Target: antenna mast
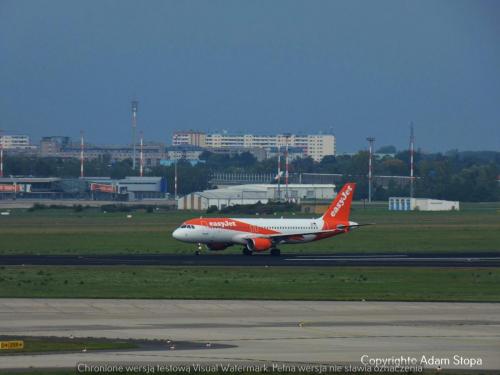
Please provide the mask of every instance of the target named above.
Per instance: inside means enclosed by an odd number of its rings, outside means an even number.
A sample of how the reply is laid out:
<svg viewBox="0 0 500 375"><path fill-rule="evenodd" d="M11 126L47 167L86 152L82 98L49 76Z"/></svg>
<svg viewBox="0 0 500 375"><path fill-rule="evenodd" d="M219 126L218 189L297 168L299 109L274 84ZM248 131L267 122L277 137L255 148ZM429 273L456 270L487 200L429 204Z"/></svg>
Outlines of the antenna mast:
<svg viewBox="0 0 500 375"><path fill-rule="evenodd" d="M134 99L131 103L132 117L132 145L133 149L132 162L132 169L135 170L136 168L136 137L137 119L138 105L138 101Z"/></svg>
<svg viewBox="0 0 500 375"><path fill-rule="evenodd" d="M289 200L289 164L288 145L288 138L286 138L285 158L285 170L286 168L285 175L285 195L286 201L288 204Z"/></svg>
<svg viewBox="0 0 500 375"><path fill-rule="evenodd" d="M277 146L278 154L278 172L277 177L278 183L277 181L278 187L278 201L281 202L281 162L281 154L280 145Z"/></svg>
<svg viewBox="0 0 500 375"><path fill-rule="evenodd" d="M82 130L80 133L80 177L83 178L84 176L84 134Z"/></svg>
<svg viewBox="0 0 500 375"><path fill-rule="evenodd" d="M143 133L141 130L140 135L140 177L143 177Z"/></svg>

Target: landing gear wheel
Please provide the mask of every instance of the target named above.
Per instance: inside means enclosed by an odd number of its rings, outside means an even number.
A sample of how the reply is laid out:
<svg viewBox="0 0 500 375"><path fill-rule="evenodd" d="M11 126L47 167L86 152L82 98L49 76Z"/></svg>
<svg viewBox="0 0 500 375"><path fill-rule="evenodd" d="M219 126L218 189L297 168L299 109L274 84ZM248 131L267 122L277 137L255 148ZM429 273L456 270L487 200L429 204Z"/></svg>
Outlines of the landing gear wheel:
<svg viewBox="0 0 500 375"><path fill-rule="evenodd" d="M254 253L253 252L246 248L243 248L243 254L249 256L250 256Z"/></svg>
<svg viewBox="0 0 500 375"><path fill-rule="evenodd" d="M271 256L280 256L281 252L280 253L280 249L274 248L270 251Z"/></svg>
<svg viewBox="0 0 500 375"><path fill-rule="evenodd" d="M202 244L200 243L198 243L197 246L198 246L196 252L195 250L195 255L200 255L201 253L202 248Z"/></svg>

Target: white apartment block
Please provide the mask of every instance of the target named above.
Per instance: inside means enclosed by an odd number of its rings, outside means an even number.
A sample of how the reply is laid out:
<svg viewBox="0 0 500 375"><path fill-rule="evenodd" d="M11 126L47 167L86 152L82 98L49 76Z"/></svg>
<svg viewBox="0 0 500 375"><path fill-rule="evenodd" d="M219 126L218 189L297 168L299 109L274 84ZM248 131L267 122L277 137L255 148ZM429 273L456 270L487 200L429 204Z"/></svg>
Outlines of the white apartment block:
<svg viewBox="0 0 500 375"><path fill-rule="evenodd" d="M302 148L305 156L309 156L316 161L320 161L324 156L336 154L336 143L335 136L330 134L301 135L289 134L267 135L257 135L247 134L241 135L219 134L206 134L199 132L178 132L174 133L172 140L172 145L189 144L203 147L214 148L226 148L230 147L247 148L262 148L285 147L288 143L288 146ZM198 141L199 144L193 143Z"/></svg>
<svg viewBox="0 0 500 375"><path fill-rule="evenodd" d="M206 147L206 135L204 132L196 131L188 130L190 131L177 131L173 133L172 140L172 146L191 145L201 147Z"/></svg>
<svg viewBox="0 0 500 375"><path fill-rule="evenodd" d="M30 140L29 136L25 135L14 135L0 134L0 144L3 148L4 149L24 149L33 148L30 144Z"/></svg>

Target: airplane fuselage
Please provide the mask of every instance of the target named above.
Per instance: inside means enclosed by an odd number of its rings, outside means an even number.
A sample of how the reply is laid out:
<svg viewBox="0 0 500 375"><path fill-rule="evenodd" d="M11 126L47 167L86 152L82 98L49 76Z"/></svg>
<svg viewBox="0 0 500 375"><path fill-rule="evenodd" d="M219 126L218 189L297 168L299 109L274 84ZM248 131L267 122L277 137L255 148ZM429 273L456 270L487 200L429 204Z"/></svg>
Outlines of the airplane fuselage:
<svg viewBox="0 0 500 375"><path fill-rule="evenodd" d="M180 241L192 243L206 244L210 250L222 250L234 244L243 244L248 252L271 250L280 253L276 247L280 244L292 244L305 243L323 239L345 233L358 226L355 222L349 221L349 211L355 184L347 184L322 217L306 219L270 218L197 218L186 221L173 232L173 237Z"/></svg>
<svg viewBox="0 0 500 375"><path fill-rule="evenodd" d="M280 234L284 235L284 239L279 239L277 243L293 244L310 242L330 237L346 232L343 226L356 225L356 223L351 221L343 223L339 229L328 233L324 233L325 229L329 229L333 230L336 228L328 228L328 224L321 219L285 219L249 218L199 218L186 221L183 225L174 231L173 236L176 239L184 242L210 244L247 244L249 238L254 237L265 237L270 235L278 238Z"/></svg>

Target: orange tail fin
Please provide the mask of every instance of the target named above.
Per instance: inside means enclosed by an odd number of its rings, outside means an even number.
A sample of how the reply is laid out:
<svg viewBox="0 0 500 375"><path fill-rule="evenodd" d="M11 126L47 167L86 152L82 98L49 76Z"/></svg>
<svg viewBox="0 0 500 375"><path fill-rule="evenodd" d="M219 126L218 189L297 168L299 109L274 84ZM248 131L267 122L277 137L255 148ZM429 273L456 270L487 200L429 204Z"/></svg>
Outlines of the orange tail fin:
<svg viewBox="0 0 500 375"><path fill-rule="evenodd" d="M356 185L355 183L346 183L336 197L330 206L321 218L327 223L333 221L337 222L340 221L349 221L350 209L353 196Z"/></svg>

